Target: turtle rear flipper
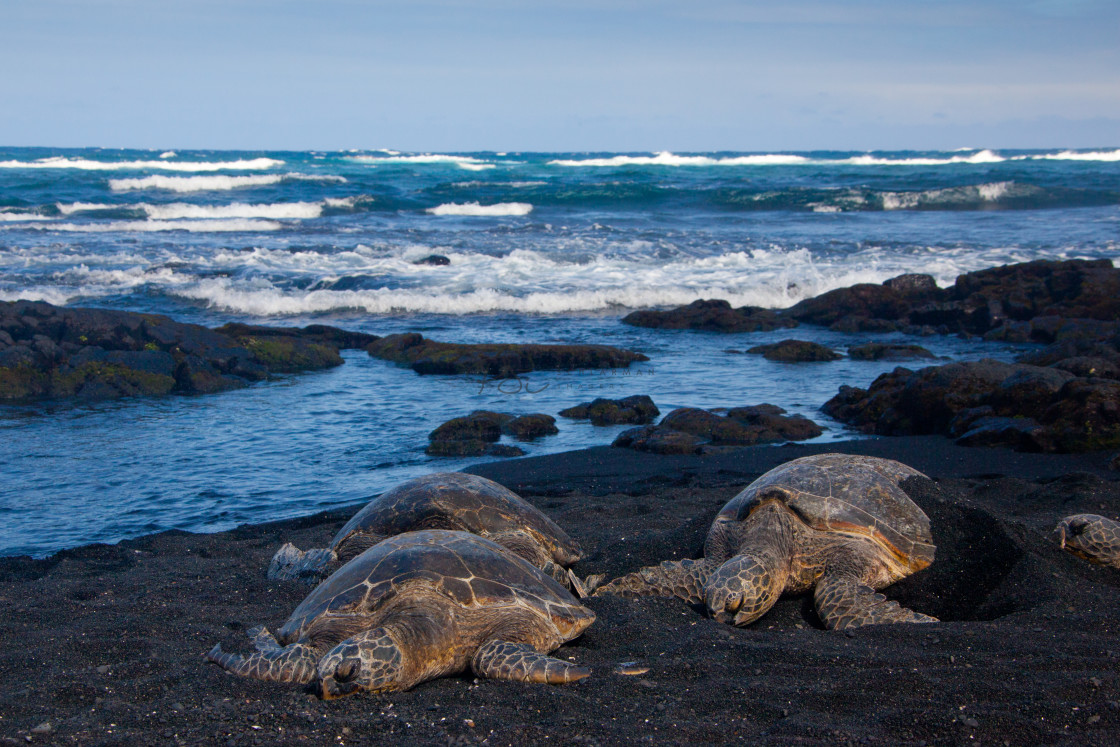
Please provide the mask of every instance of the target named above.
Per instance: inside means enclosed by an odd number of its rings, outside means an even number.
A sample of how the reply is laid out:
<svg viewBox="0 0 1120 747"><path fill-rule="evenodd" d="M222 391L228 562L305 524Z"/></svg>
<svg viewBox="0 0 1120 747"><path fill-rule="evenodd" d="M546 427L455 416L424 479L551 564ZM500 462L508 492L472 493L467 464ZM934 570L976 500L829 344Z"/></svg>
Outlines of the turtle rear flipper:
<svg viewBox="0 0 1120 747"><path fill-rule="evenodd" d="M939 622L937 618L905 608L886 597L850 574L825 574L815 586L814 599L818 615L828 629L845 629L875 624Z"/></svg>
<svg viewBox="0 0 1120 747"><path fill-rule="evenodd" d="M529 645L499 640L491 640L479 648L472 660L471 666L476 675L487 678L550 684L567 684L591 675L591 670L538 652Z"/></svg>
<svg viewBox="0 0 1120 747"><path fill-rule="evenodd" d="M269 566L267 577L272 580L298 581L312 585L316 584L328 575L332 564L338 559L336 553L327 548L316 548L303 552L290 543L285 543L275 554Z"/></svg>

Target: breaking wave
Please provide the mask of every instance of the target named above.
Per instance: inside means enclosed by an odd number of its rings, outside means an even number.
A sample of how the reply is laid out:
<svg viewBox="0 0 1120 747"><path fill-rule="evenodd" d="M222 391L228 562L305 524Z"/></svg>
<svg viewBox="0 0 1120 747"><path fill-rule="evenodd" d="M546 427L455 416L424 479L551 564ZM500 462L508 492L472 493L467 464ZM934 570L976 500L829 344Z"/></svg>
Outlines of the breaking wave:
<svg viewBox="0 0 1120 747"><path fill-rule="evenodd" d="M548 161L550 165L566 166L613 167L640 165L669 166L703 166L722 165L731 166L754 165L785 165L809 163L810 159L803 156L782 154L766 154L716 158L705 156L683 156L664 151L651 156L640 156L622 155L605 158L571 159L559 159Z"/></svg>
<svg viewBox="0 0 1120 747"><path fill-rule="evenodd" d="M266 170L284 165L284 161L268 158L240 159L232 161L202 162L171 161L164 159L174 157L174 153L170 151L171 155L164 154L160 160L114 161L99 161L83 158L51 157L30 161L0 161L0 168L25 169L73 169L97 171L138 170L157 170L191 172L202 172L228 170Z"/></svg>
<svg viewBox="0 0 1120 747"><path fill-rule="evenodd" d="M95 223L76 223L52 222L20 224L21 227L62 232L89 233L186 231L191 232L246 232L275 231L285 228L284 224L273 221L245 219L232 219L230 220L153 220L131 221L111 221Z"/></svg>
<svg viewBox="0 0 1120 747"><path fill-rule="evenodd" d="M196 176L190 177L154 176L109 180L110 188L114 191L157 189L179 192L220 191L277 184L289 180L333 182L339 183L347 181L343 176L313 175L290 173L283 174L240 176Z"/></svg>
<svg viewBox="0 0 1120 747"><path fill-rule="evenodd" d="M433 208L429 208L426 212L439 216L484 216L488 217L507 216L521 216L528 215L533 209L533 205L526 203L501 203L489 205L482 205L477 202L470 202L462 204L453 203L443 204Z"/></svg>

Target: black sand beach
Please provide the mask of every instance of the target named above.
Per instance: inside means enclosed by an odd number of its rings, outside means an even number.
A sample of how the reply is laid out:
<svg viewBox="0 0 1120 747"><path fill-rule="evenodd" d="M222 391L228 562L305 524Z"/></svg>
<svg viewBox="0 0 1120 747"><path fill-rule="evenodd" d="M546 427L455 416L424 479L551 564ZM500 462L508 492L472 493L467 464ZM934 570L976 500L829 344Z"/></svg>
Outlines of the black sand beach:
<svg viewBox="0 0 1120 747"><path fill-rule="evenodd" d="M582 637L556 654L593 668L593 677L563 688L458 678L427 682L407 692L322 702L300 688L231 677L201 659L214 642L240 652L250 647L244 631L259 623L279 625L308 591L305 586L267 581L264 571L275 548L286 539L306 548L327 542L349 511L207 535L170 532L113 545L78 548L44 560L0 559L0 738L11 744L630 744L761 743L774 744L1115 744L1120 730L1120 572L1084 562L1059 550L1049 535L1058 517L1079 511L1120 515L1120 484L1107 468L1112 452L1080 455L1021 454L1001 449L962 448L938 435L748 449L718 455L669 457L604 448L478 466L473 471L504 483L544 510L590 550L577 572L615 575L661 559L697 556L714 511L755 477L780 462L810 453L841 451L897 458L934 478L906 484L911 495L929 515L938 549L934 566L888 589L888 596L944 621L933 625L874 626L844 633L823 630L806 598L788 598L747 629L730 628L675 600L596 597L587 602L599 619ZM613 674L616 664L635 660L650 668L643 676Z"/></svg>

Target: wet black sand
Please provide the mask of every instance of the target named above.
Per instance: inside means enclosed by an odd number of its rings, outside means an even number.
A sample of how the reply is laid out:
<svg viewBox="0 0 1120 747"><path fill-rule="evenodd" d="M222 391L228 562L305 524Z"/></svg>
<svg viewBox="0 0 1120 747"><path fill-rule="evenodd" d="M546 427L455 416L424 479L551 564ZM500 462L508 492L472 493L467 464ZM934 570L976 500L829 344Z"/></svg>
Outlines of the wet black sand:
<svg viewBox="0 0 1120 747"><path fill-rule="evenodd" d="M931 437L751 449L707 457L659 457L606 448L498 463L471 470L503 482L546 511L591 551L578 572L618 574L658 560L699 554L707 524L720 506L754 477L782 461L827 449L895 457L936 478L908 485L913 497L930 515L939 556L931 568L890 588L887 595L944 621L928 626L877 626L844 633L822 630L806 598L785 599L747 630L720 625L677 600L596 598L588 602L600 617L582 638L557 653L594 668L591 679L556 688L455 677L423 684L409 692L322 702L298 688L231 677L201 659L214 642L240 652L250 648L244 631L257 623L278 626L306 593L306 587L269 582L263 574L273 551L285 539L304 547L324 544L350 513L340 512L210 535L166 533L110 546L90 546L42 560L0 559L0 740L23 744L618 744L645 743L1116 744L1120 734L1120 571L1090 565L1056 549L1049 532L1060 515L1084 511L1120 515L1120 484L1106 466L1112 454L1061 456L961 448ZM614 665L634 659L650 668L644 676L613 675Z"/></svg>

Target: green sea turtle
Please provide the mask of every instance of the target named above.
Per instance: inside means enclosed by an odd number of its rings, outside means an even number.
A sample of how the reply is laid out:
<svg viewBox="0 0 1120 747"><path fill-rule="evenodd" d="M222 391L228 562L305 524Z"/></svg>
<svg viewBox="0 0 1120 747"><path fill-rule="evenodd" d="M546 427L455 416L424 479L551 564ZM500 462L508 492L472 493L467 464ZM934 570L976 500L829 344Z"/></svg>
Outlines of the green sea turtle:
<svg viewBox="0 0 1120 747"><path fill-rule="evenodd" d="M1066 517L1060 521L1055 531L1058 536L1060 547L1078 556L1103 565L1120 568L1120 523L1097 514L1077 514Z"/></svg>
<svg viewBox="0 0 1120 747"><path fill-rule="evenodd" d="M896 461L871 457L827 454L795 459L764 474L728 502L718 514L707 535L703 559L662 562L614 580L596 590L596 594L676 596L694 604L705 604L715 619L742 627L765 615L782 593L813 590L817 612L827 628L849 628L869 624L903 622L936 622L936 618L906 609L875 592L931 564L935 551L926 514L899 487L904 479L922 474Z"/></svg>
<svg viewBox="0 0 1120 747"><path fill-rule="evenodd" d="M463 531L425 530L405 533L384 540L343 565L305 598L274 637L263 626L249 631L257 651L247 656L225 653L218 644L205 657L233 674L273 681L313 684L322 698L334 698L360 691L406 690L421 682L471 669L479 677L560 684L587 677L591 670L546 655L562 644L579 636L596 617L557 582L529 563L482 537Z"/></svg>
<svg viewBox="0 0 1120 747"><path fill-rule="evenodd" d="M387 537L409 531L434 528L467 531L488 538L532 563L582 595L585 590L580 580L565 568L583 557L580 546L543 513L503 486L486 478L464 473L434 473L407 481L375 498L351 518L333 538L328 547L301 551L288 542L273 557L268 570L268 578L278 580L300 580L312 584L317 583L335 568Z"/></svg>

